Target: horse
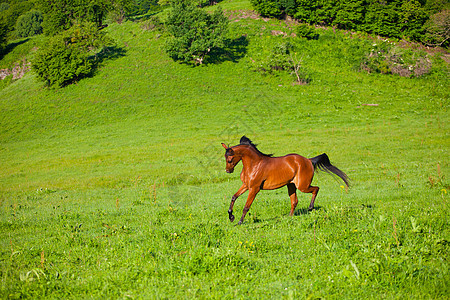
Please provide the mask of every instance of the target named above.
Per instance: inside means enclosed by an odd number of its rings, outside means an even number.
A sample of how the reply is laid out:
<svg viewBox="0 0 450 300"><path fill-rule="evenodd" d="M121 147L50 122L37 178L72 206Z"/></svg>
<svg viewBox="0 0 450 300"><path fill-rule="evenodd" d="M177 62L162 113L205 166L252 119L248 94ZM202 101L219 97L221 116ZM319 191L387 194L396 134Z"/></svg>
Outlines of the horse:
<svg viewBox="0 0 450 300"><path fill-rule="evenodd" d="M311 211L314 209L314 203L320 187L311 185L315 171L318 169L336 175L341 178L349 188L349 178L343 171L332 165L328 157L325 153L309 159L297 154L290 154L279 157L275 157L271 154L265 154L258 150L255 144L246 136L242 136L239 145L230 147L223 143L222 146L226 149L225 156L227 173L233 173L235 167L242 159L243 167L240 177L242 185L232 197L228 212L230 221L234 222L233 207L236 199L248 190L248 196L244 207L242 216L238 224L242 224L246 215L250 208L257 194L261 190L272 190L287 186L291 204L290 216L292 216L298 203L296 191L297 189L304 193L312 193L312 198L308 210Z"/></svg>

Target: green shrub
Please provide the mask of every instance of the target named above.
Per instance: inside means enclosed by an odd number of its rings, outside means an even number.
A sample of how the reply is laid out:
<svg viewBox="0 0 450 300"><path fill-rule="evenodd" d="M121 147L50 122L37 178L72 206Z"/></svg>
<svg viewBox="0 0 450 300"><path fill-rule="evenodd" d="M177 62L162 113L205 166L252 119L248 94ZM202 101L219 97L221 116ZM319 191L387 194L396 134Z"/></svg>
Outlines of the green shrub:
<svg viewBox="0 0 450 300"><path fill-rule="evenodd" d="M298 37L305 38L309 40L316 39L318 39L319 35L317 31L314 26L311 26L307 24L301 24L296 27L296 34Z"/></svg>
<svg viewBox="0 0 450 300"><path fill-rule="evenodd" d="M251 3L255 9L261 16L270 17L274 17L278 18L287 15L293 16L295 14L295 10L297 6L297 1L293 0L251 0Z"/></svg>
<svg viewBox="0 0 450 300"><path fill-rule="evenodd" d="M0 19L0 55L3 53L7 43L7 39L8 29L6 24Z"/></svg>
<svg viewBox="0 0 450 300"><path fill-rule="evenodd" d="M80 25L76 25L69 30L62 33L51 38L47 46L41 49L39 49L32 64L34 70L40 79L44 81L47 86L62 87L90 75L95 68L94 51L97 50L110 43L110 40L106 38L104 32L99 31L94 23L85 23Z"/></svg>
<svg viewBox="0 0 450 300"><path fill-rule="evenodd" d="M9 3L3 2L1 3L0 4L0 13L8 10L10 7Z"/></svg>
<svg viewBox="0 0 450 300"><path fill-rule="evenodd" d="M160 10L160 7L157 0L134 0L128 12L129 16L139 16L147 14L147 13Z"/></svg>
<svg viewBox="0 0 450 300"><path fill-rule="evenodd" d="M164 29L164 24L157 15L154 15L145 20L141 22L141 27L142 29L151 31L156 30L163 31Z"/></svg>
<svg viewBox="0 0 450 300"><path fill-rule="evenodd" d="M356 0L354 1L343 1L339 3L338 7L333 24L342 29L355 29L359 27L364 21L364 16L366 8L365 9L364 3L367 1L361 0Z"/></svg>
<svg viewBox="0 0 450 300"><path fill-rule="evenodd" d="M279 18L288 15L304 23L332 26L342 29L362 31L387 37L402 38L437 45L447 45L448 35L448 12L448 0L407 0L385 1L363 0L259 0L251 0L252 5L257 12L264 16ZM429 22L430 16L434 16Z"/></svg>
<svg viewBox="0 0 450 300"><path fill-rule="evenodd" d="M441 46L448 47L450 39L450 9L446 9L434 14L433 14L425 24L424 28L426 32L424 40L427 45L434 46Z"/></svg>
<svg viewBox="0 0 450 300"><path fill-rule="evenodd" d="M7 5L2 5L0 9L0 18L2 18L7 25L8 32L12 32L19 17L33 8L34 5L32 1L6 1L10 3Z"/></svg>
<svg viewBox="0 0 450 300"><path fill-rule="evenodd" d="M270 73L274 71L286 70L290 70L290 61L289 57L292 50L294 46L289 42L286 42L275 45L272 50L269 56L267 61L265 63L266 67L262 69Z"/></svg>
<svg viewBox="0 0 450 300"><path fill-rule="evenodd" d="M294 16L297 19L304 22L312 24L331 25L335 17L338 4L336 0L328 0L324 1L318 0L297 0L297 7Z"/></svg>
<svg viewBox="0 0 450 300"><path fill-rule="evenodd" d="M115 10L120 11L126 8L127 6L132 0L119 0L115 1L105 0L79 0L75 1L71 0L60 0L56 1L38 0L40 8L44 15L44 20L42 25L44 34L51 36L55 35L69 28L74 24L84 22L94 22L98 27L102 27L105 18L107 13Z"/></svg>
<svg viewBox="0 0 450 300"><path fill-rule="evenodd" d="M256 65L256 70L264 74L274 74L277 72L287 72L295 76L295 80L297 84L308 84L311 80L310 76L305 72L302 63L302 59L299 59L295 51L296 49L295 45L288 41L286 41L275 45L269 54Z"/></svg>
<svg viewBox="0 0 450 300"><path fill-rule="evenodd" d="M210 14L188 2L183 1L181 2L173 3L173 8L169 15L166 23L168 32L172 36L166 44L165 49L168 55L174 59L186 62L202 63L204 59L213 48L220 48L225 46L225 35L228 29L228 19L224 16L223 12L220 8L216 9L214 13Z"/></svg>
<svg viewBox="0 0 450 300"><path fill-rule="evenodd" d="M20 38L25 37L36 35L42 33L42 28L41 24L43 20L43 17L41 12L37 10L30 10L30 11L19 17L16 24L15 28L16 32L16 37Z"/></svg>
<svg viewBox="0 0 450 300"><path fill-rule="evenodd" d="M402 37L418 41L422 40L424 35L425 31L423 26L428 18L428 16L425 10L422 6L420 2L416 0L412 0L410 1L404 1L401 6L399 12L399 23L398 25L402 33Z"/></svg>
<svg viewBox="0 0 450 300"><path fill-rule="evenodd" d="M251 3L254 8L261 16L270 17L279 17L283 14L281 10L278 6L276 2L277 1L257 0L251 0Z"/></svg>

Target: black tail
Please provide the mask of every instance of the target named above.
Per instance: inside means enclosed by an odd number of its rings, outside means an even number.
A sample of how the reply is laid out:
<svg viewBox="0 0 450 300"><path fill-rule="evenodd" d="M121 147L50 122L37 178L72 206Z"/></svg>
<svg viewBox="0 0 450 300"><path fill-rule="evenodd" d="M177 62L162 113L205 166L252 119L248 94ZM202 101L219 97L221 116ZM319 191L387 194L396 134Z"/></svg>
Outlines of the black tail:
<svg viewBox="0 0 450 300"><path fill-rule="evenodd" d="M336 167L332 165L328 157L325 153L322 154L317 156L310 159L314 167L315 171L317 167L321 170L331 174L332 173L333 173L341 178L348 187L349 185L349 179L347 175L342 171Z"/></svg>

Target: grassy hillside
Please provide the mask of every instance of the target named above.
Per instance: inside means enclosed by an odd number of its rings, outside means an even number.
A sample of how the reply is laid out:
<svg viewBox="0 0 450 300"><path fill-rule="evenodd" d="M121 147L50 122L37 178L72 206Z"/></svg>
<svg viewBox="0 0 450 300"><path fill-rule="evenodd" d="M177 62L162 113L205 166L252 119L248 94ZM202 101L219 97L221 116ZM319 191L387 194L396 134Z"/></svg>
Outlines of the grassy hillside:
<svg viewBox="0 0 450 300"><path fill-rule="evenodd" d="M233 15L230 25L230 48L213 63L195 67L173 62L163 51L165 36L143 29L139 23L112 24L107 29L121 50L105 61L94 76L59 90L46 89L32 73L0 90L0 269L2 298L207 298L363 298L446 298L449 293L448 258L449 254L448 151L450 144L448 123L449 89L448 67L437 55L432 73L419 79L359 72L358 67L365 54L375 42L323 29L318 40L309 41L291 38L301 51L304 69L313 80L307 85L295 85L289 73L269 76L254 71L254 67L274 45L285 42L287 37L273 35L272 31L294 32L294 25L250 17L248 1L222 1L223 8ZM226 174L221 142L234 145L244 133L258 144L261 151L282 155L294 152L309 157L326 152L333 163L350 175L352 187L347 191L328 174L318 173L313 182L321 187L315 212L306 213L311 195L299 194L298 212L291 219L288 215L290 204L286 189L260 192L242 226L234 226L228 220L227 211L230 199L240 185L238 173ZM43 43L39 36L19 45L2 60L7 61L34 43ZM246 197L245 193L235 204L235 214L238 218Z"/></svg>

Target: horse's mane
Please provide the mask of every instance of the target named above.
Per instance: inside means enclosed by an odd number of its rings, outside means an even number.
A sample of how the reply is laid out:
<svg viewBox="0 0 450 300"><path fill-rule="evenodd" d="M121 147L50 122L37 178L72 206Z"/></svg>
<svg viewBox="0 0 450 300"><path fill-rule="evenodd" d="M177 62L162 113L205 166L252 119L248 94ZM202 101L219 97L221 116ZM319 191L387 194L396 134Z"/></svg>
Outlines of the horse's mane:
<svg viewBox="0 0 450 300"><path fill-rule="evenodd" d="M248 138L245 135L241 137L240 141L240 145L248 145L254 148L256 152L264 156L268 157L272 157L274 155L272 154L265 154L258 150L255 144Z"/></svg>

